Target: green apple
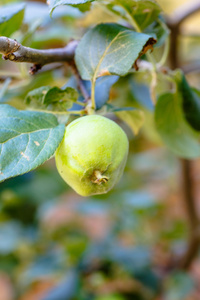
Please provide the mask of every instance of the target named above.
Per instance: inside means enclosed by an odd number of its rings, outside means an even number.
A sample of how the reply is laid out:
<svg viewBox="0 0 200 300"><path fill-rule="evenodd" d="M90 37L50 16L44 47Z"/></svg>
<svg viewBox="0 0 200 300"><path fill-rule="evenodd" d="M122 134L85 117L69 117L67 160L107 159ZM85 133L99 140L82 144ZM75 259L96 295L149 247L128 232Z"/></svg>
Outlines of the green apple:
<svg viewBox="0 0 200 300"><path fill-rule="evenodd" d="M100 115L90 115L76 119L66 127L64 137L55 154L56 164L58 171L63 179L79 194L83 196L87 196L106 193L117 183L122 175L126 163L128 152L128 140L126 135L119 125L118 125L113 121Z"/></svg>

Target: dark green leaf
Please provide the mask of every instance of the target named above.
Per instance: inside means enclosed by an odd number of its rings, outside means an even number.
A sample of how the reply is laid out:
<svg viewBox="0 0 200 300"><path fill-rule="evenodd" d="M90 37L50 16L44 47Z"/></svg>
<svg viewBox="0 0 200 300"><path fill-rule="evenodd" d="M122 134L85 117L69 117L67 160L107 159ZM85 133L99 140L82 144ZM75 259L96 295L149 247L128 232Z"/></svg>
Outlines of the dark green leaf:
<svg viewBox="0 0 200 300"><path fill-rule="evenodd" d="M181 71L177 71L175 77L178 87L179 92L182 94L183 102L182 101L184 115L189 124L191 125L194 130L200 131L200 91L191 88L188 83L184 75Z"/></svg>
<svg viewBox="0 0 200 300"><path fill-rule="evenodd" d="M9 37L11 34L19 29L22 23L24 15L24 4L14 4L16 5L11 4L13 5L9 5L1 7L0 8L0 36L5 36Z"/></svg>
<svg viewBox="0 0 200 300"><path fill-rule="evenodd" d="M186 120L185 120L182 108L182 95L178 91L174 93L167 93L160 96L156 105L155 114L155 121L158 132L164 142L176 155L187 158L194 158L200 156L200 145L199 141L200 135L190 127Z"/></svg>
<svg viewBox="0 0 200 300"><path fill-rule="evenodd" d="M128 72L141 53L145 53L146 50L155 43L155 40L151 38L151 36L144 34L135 32L118 24L111 23L109 24L101 24L88 31L84 36L76 49L75 60L82 78L86 80L91 80L95 81L97 77L114 74L123 76L128 73Z"/></svg>
<svg viewBox="0 0 200 300"><path fill-rule="evenodd" d="M5 179L26 173L42 164L53 155L63 137L64 131L64 125L58 125L56 117L51 114L42 113L26 111L20 111L6 104L1 104L0 109L1 113L0 118L0 171L0 181L4 181Z"/></svg>

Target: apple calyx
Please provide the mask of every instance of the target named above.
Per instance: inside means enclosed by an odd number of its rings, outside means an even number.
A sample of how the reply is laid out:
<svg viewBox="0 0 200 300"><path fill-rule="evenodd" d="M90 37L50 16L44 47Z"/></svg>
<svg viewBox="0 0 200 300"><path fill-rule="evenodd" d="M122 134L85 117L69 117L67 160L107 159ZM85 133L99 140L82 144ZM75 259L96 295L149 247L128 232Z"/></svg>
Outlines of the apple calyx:
<svg viewBox="0 0 200 300"><path fill-rule="evenodd" d="M93 173L93 175L91 181L96 184L101 185L103 183L104 183L108 182L109 178L110 177L108 177L104 175L103 176L104 172L102 173L101 171L97 170L96 169Z"/></svg>

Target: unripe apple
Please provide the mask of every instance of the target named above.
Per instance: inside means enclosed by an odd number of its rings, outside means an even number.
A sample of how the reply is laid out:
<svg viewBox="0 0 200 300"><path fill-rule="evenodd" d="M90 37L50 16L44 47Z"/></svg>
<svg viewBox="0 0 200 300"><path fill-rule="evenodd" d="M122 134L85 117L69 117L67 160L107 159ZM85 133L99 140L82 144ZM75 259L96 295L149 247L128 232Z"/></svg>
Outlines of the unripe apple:
<svg viewBox="0 0 200 300"><path fill-rule="evenodd" d="M122 129L113 121L107 118L97 115L91 115L89 116L81 117L75 120L66 127L64 137L55 154L56 164L58 171L63 179L79 194L83 196L87 196L106 193L118 182L123 172L126 163L128 152L128 140L126 135Z"/></svg>

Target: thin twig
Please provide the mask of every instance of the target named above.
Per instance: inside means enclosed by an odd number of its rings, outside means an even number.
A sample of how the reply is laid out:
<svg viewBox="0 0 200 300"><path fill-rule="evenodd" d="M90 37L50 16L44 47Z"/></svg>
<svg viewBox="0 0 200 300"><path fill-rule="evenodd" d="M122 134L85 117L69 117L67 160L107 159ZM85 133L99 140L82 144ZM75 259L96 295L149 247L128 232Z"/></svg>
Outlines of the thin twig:
<svg viewBox="0 0 200 300"><path fill-rule="evenodd" d="M76 63L71 63L70 65L74 74L75 77L77 81L78 87L82 94L85 100L85 101L83 102L88 103L89 99L90 101L90 96L87 90L79 73L75 64Z"/></svg>
<svg viewBox="0 0 200 300"><path fill-rule="evenodd" d="M169 57L170 67L173 69L175 69L179 67L179 57L178 53L179 53L178 45L179 27L180 26L175 27L171 28L170 43Z"/></svg>

